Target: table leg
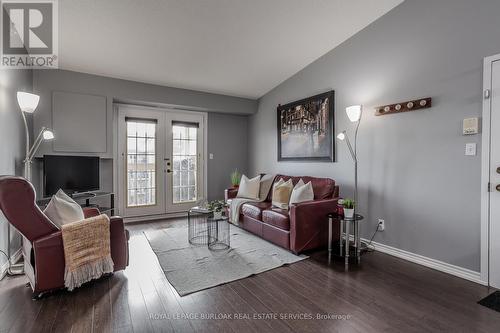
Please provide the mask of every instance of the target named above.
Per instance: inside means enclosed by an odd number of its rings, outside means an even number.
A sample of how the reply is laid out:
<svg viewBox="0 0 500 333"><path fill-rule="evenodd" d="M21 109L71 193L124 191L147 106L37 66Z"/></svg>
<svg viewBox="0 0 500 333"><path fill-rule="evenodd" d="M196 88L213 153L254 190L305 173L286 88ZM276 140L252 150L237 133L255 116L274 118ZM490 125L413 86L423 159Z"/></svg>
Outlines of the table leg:
<svg viewBox="0 0 500 333"><path fill-rule="evenodd" d="M346 220L344 220L345 222L345 269L348 270L349 260L349 251L350 239L349 241L350 235L350 221Z"/></svg>
<svg viewBox="0 0 500 333"><path fill-rule="evenodd" d="M358 231L358 226L357 220L354 220L353 223L353 232L354 248L354 252L357 257L357 253L358 247L359 246L357 237Z"/></svg>
<svg viewBox="0 0 500 333"><path fill-rule="evenodd" d="M328 227L329 225L328 238L328 261L330 264L331 260L332 244L332 236L333 222L333 218L331 217L329 217L329 222Z"/></svg>
<svg viewBox="0 0 500 333"><path fill-rule="evenodd" d="M360 230L359 221L356 221L356 225L357 225L356 229L357 231L355 236L357 241L357 249L356 247L357 253L356 252L357 257L357 261L359 265L360 264L361 256L361 247L360 234Z"/></svg>
<svg viewBox="0 0 500 333"><path fill-rule="evenodd" d="M339 253L341 257L343 254L343 234L344 230L343 226L345 222L341 219L339 222L340 229L339 246Z"/></svg>

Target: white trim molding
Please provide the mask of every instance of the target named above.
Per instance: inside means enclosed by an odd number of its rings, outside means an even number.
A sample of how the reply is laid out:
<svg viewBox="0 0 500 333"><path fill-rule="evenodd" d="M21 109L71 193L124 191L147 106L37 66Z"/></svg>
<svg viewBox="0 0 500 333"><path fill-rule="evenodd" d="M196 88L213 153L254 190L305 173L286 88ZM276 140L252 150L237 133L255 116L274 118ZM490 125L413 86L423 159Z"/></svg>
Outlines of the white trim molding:
<svg viewBox="0 0 500 333"><path fill-rule="evenodd" d="M18 262L22 257L22 248L20 248L12 255L10 259L10 263L14 264ZM6 276L8 268L9 268L9 261L6 261L0 268L0 280L1 280Z"/></svg>
<svg viewBox="0 0 500 333"><path fill-rule="evenodd" d="M371 241L371 244L377 252L378 251L402 259L427 267L452 275L477 283L483 285L487 285L487 281L483 281L481 278L481 273L477 272L441 261L403 250L383 244ZM362 241L368 243L368 239L362 239Z"/></svg>
<svg viewBox="0 0 500 333"><path fill-rule="evenodd" d="M489 190L488 185L490 181L490 152L491 130L491 98L486 93L487 90L491 91L492 85L492 70L493 62L500 61L500 54L484 58L483 67L483 89L482 94L483 98L482 113L482 132L481 177L481 250L480 269L481 281L487 285L489 285L489 234L490 226L489 222L490 218L489 199Z"/></svg>

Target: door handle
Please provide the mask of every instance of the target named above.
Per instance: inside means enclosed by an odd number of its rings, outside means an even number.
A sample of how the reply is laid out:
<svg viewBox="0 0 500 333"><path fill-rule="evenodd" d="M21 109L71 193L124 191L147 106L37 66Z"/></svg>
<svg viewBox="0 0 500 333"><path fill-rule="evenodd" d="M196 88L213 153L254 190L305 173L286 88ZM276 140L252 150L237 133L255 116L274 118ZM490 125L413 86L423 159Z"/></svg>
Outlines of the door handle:
<svg viewBox="0 0 500 333"><path fill-rule="evenodd" d="M167 173L171 173L171 170L169 169L167 169ZM500 185L499 184L499 186L500 186Z"/></svg>
<svg viewBox="0 0 500 333"><path fill-rule="evenodd" d="M500 167L497 167L496 171L499 175L500 173Z"/></svg>
<svg viewBox="0 0 500 333"><path fill-rule="evenodd" d="M499 184L497 185L496 186L496 190L500 192L500 184Z"/></svg>

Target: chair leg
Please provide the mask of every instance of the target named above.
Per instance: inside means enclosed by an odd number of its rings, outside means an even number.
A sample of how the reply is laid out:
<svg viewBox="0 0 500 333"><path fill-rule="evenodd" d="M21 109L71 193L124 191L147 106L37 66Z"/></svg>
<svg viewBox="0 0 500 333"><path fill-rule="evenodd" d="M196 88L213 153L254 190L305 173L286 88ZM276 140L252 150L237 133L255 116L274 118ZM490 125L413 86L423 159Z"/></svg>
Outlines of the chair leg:
<svg viewBox="0 0 500 333"><path fill-rule="evenodd" d="M32 300L35 301L42 299L45 294L46 293L33 293L32 296Z"/></svg>

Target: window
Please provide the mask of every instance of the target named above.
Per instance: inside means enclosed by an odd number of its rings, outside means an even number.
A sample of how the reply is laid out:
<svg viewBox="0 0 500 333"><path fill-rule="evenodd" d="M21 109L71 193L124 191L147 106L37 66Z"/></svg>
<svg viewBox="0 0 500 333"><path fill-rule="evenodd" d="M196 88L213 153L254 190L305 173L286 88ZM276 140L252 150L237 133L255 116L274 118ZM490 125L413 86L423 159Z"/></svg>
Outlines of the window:
<svg viewBox="0 0 500 333"><path fill-rule="evenodd" d="M127 145L126 149L127 153L127 207L132 207L156 205L156 123L148 120L126 119L127 127Z"/></svg>
<svg viewBox="0 0 500 333"><path fill-rule="evenodd" d="M182 123L173 122L172 126L173 136L173 179L173 203L177 203L192 202L197 200L197 187L198 183L197 176L198 161L197 157L198 155L197 146L198 124Z"/></svg>

